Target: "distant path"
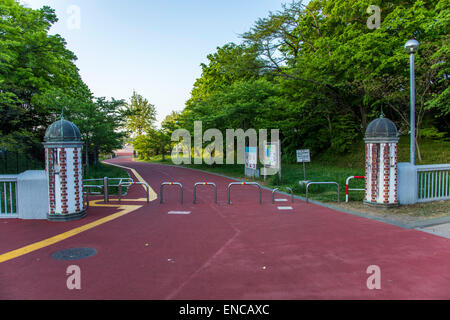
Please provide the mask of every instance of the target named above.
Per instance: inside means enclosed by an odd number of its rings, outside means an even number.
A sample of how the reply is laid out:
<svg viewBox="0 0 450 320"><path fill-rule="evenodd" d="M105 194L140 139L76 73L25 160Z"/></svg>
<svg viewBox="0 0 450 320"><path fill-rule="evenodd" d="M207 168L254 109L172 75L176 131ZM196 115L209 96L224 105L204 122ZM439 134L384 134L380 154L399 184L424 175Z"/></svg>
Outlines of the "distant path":
<svg viewBox="0 0 450 320"><path fill-rule="evenodd" d="M121 204L140 205L139 209L55 244L0 264L0 299L217 299L222 300L245 299L450 299L450 240L415 230L407 230L388 224L344 213L301 201L271 203L271 192L263 189L263 204L259 205L257 188L249 186L236 186L232 191L232 205L228 205L226 187L232 180L224 177L185 168L134 162L126 157L107 161L132 168L158 193L161 182L181 182L184 187L184 205L180 204L178 188L169 186L164 191L165 204L160 204L158 199L149 203L131 201L146 196L143 188L133 187ZM0 225L0 254L115 213L119 209L111 207L91 207L85 220L63 224L14 220ZM72 247L94 247L98 254L85 260L60 262L50 258L51 252ZM66 267L73 264L80 266L82 273L82 291L69 291L66 287ZM369 290L366 285L369 275L366 271L372 264L381 268L381 290ZM218 205L214 204L212 188L201 186L198 190L198 205L192 205L193 184L202 181L216 182L218 189ZM290 207L294 210L278 210L280 206ZM277 198L289 198L278 194Z"/></svg>

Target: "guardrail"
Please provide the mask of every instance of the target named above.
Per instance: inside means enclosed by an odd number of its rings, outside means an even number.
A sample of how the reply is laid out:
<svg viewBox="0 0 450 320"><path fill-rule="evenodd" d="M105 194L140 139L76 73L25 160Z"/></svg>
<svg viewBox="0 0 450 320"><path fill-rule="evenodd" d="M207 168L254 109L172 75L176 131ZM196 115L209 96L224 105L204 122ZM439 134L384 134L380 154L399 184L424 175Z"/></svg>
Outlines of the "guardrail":
<svg viewBox="0 0 450 320"><path fill-rule="evenodd" d="M217 203L217 187L215 183L209 182L199 182L194 184L193 195L193 203L196 204L196 190L198 186L205 185L209 185L214 187L214 198L216 205Z"/></svg>
<svg viewBox="0 0 450 320"><path fill-rule="evenodd" d="M426 165L416 166L417 172L418 194L418 202L426 202L444 200L450 200L450 178L449 180L450 172L450 164L441 164L439 165Z"/></svg>
<svg viewBox="0 0 450 320"><path fill-rule="evenodd" d="M2 175L0 178L0 218L6 218L15 217L17 214L17 200L16 202L17 196L17 175Z"/></svg>
<svg viewBox="0 0 450 320"><path fill-rule="evenodd" d="M349 191L365 191L365 189L358 189L354 188L350 189L349 186L349 184L350 180L355 179L365 179L365 176L351 176L347 178L346 183L346 203L350 202L349 201Z"/></svg>
<svg viewBox="0 0 450 320"><path fill-rule="evenodd" d="M83 181L83 188L88 188L88 197L90 195L89 194L96 195L103 195L105 203L109 203L109 187L119 187L128 184L132 185L135 181L131 178L115 178L103 177L105 178L85 179ZM99 192L91 193L89 192L89 188L94 188L101 189L101 191ZM90 185L85 183L92 182L94 181L99 181L103 183L101 184L94 184ZM109 183L112 181L117 181L117 183L113 184Z"/></svg>
<svg viewBox="0 0 450 320"><path fill-rule="evenodd" d="M180 187L180 195L182 205L183 203L183 187L181 183L175 182L165 182L161 184L160 189L160 204L162 204L164 200L163 199L163 187L166 186L171 186L175 185Z"/></svg>
<svg viewBox="0 0 450 320"><path fill-rule="evenodd" d="M262 204L262 191L261 187L258 183L254 182L233 182L235 183L230 183L227 188L228 194L228 204L231 204L231 187L235 185L244 185L257 186L259 189L259 203Z"/></svg>
<svg viewBox="0 0 450 320"><path fill-rule="evenodd" d="M86 195L86 209L90 208L89 207L89 202L90 188L96 188L103 189L103 186L99 185L93 185L89 186L83 186L83 188L87 187L88 188L86 192L83 193ZM98 194L97 192L96 194Z"/></svg>
<svg viewBox="0 0 450 320"><path fill-rule="evenodd" d="M323 185L327 184L336 185L337 187L338 204L340 201L340 187L338 183L336 182L309 182L306 186L306 202L309 202L308 195L309 186L312 185Z"/></svg>
<svg viewBox="0 0 450 320"><path fill-rule="evenodd" d="M275 197L274 199L275 192L279 191L281 189L283 189L283 188L279 187L281 188L277 188L272 191L272 202L274 205L275 201ZM289 190L291 194L291 202L294 203L294 196L293 191L292 189L288 187L284 187L284 190L285 189Z"/></svg>

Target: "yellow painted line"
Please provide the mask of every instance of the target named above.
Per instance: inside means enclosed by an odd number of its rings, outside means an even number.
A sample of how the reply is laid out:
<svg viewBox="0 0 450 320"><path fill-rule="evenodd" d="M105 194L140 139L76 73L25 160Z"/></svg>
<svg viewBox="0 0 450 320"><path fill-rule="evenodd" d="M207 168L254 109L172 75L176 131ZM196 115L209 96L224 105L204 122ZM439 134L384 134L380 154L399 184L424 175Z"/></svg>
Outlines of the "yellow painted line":
<svg viewBox="0 0 450 320"><path fill-rule="evenodd" d="M139 182L146 183L149 185L149 191L150 195L149 196L149 200L150 202L155 200L158 199L158 195L157 194L151 187L142 177L135 169L128 167L110 163L106 162L102 162L102 163L126 169L131 170L138 180ZM143 184L142 187L146 190L145 186Z"/></svg>
<svg viewBox="0 0 450 320"><path fill-rule="evenodd" d="M116 207L121 205L119 204L104 204L104 200L102 199L98 199L100 200L94 200L89 202L89 205L95 207ZM137 199L122 199L122 202L147 202L147 199L145 198L141 198ZM109 199L109 203L116 201L119 202L119 199Z"/></svg>
<svg viewBox="0 0 450 320"><path fill-rule="evenodd" d="M29 253L52 245L91 229L108 222L116 219L132 212L142 207L138 205L122 205L120 206L116 206L120 211L116 213L82 226L60 234L55 236L32 244L13 251L8 252L0 255L0 263L25 255ZM102 206L101 204L96 206Z"/></svg>

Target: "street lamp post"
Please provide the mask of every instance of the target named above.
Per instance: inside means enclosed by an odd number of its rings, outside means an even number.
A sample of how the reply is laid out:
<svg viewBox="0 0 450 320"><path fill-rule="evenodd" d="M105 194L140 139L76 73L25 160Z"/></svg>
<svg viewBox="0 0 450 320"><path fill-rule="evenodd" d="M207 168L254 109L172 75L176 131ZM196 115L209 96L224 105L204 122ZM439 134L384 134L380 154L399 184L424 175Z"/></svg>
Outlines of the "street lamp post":
<svg viewBox="0 0 450 320"><path fill-rule="evenodd" d="M414 53L416 53L420 45L418 41L414 39L410 39L405 45L405 49L410 55L410 101L411 105L410 116L410 125L411 129L410 140L410 163L415 166L415 82L414 59Z"/></svg>

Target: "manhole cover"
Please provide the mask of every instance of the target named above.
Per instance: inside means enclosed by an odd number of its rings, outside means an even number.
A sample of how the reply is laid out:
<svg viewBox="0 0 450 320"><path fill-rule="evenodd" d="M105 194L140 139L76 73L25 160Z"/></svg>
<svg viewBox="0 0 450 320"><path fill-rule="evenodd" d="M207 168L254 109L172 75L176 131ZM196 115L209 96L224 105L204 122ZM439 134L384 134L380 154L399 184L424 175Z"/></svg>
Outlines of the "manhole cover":
<svg viewBox="0 0 450 320"><path fill-rule="evenodd" d="M56 252L51 255L51 258L58 260L68 261L73 260L79 260L83 259L88 258L97 254L96 250L92 248L70 248L72 249L67 249L59 251Z"/></svg>

